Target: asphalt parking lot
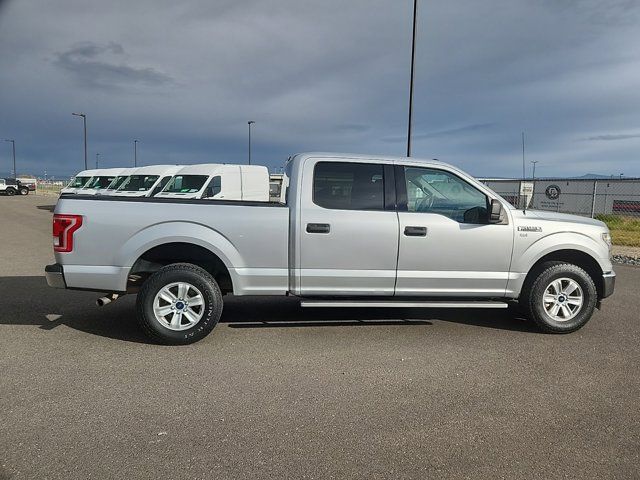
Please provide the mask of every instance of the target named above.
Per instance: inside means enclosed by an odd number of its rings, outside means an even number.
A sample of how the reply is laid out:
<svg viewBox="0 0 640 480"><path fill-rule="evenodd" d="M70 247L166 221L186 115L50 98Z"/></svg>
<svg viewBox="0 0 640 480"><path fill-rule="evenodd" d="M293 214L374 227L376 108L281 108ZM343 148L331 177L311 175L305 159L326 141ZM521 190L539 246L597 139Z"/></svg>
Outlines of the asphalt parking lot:
<svg viewBox="0 0 640 480"><path fill-rule="evenodd" d="M42 275L45 263L52 263L50 210L54 197L0 197L0 308L0 479L45 478L165 478L169 479L324 478L584 478L639 478L640 462L640 268L618 266L617 292L581 331L565 336L542 335L527 321L513 318L505 311L337 310L303 311L294 299L227 299L221 324L202 342L186 347L166 347L149 344L135 325L134 298L127 297L101 309L93 304L97 294L49 289Z"/></svg>

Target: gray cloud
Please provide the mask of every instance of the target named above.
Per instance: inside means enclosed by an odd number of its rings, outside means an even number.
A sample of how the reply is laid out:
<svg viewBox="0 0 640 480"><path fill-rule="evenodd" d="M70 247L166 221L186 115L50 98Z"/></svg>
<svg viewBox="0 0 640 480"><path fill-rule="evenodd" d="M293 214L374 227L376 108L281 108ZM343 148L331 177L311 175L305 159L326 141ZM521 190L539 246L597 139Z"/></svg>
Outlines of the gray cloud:
<svg viewBox="0 0 640 480"><path fill-rule="evenodd" d="M80 109L88 114L90 159L99 151L104 166L129 165L132 160L132 138L139 138L140 163L246 162L247 120L254 120L252 159L275 168L294 152L309 150L363 152L402 155L405 150L412 1L379 0L326 0L319 2L292 0L135 0L4 1L0 14L0 138L16 138L18 167L34 174L71 174L83 164L81 123L69 113ZM539 161L536 172L545 176L621 172L640 176L639 138L597 141L598 132L632 136L640 123L640 1L625 0L459 0L455 2L420 2L414 104L414 155L440 159L485 176L507 176L520 174L520 131L527 131L527 159ZM10 153L0 147L0 176L10 169Z"/></svg>
<svg viewBox="0 0 640 480"><path fill-rule="evenodd" d="M370 130L370 126L366 125L358 124L341 124L336 126L336 130L347 133L363 133Z"/></svg>
<svg viewBox="0 0 640 480"><path fill-rule="evenodd" d="M448 129L433 132L421 133L412 133L412 139L416 140L437 138L451 136L464 135L475 132L482 131L489 129L495 125L495 123L477 123L479 124L474 124ZM404 136L393 136L382 138L383 141L391 143L406 142L406 135Z"/></svg>
<svg viewBox="0 0 640 480"><path fill-rule="evenodd" d="M152 68L146 68L130 66L121 60L125 55L124 49L119 43L111 42L104 44L99 44L92 42L84 42L75 45L62 53L57 54L54 64L72 74L83 85L96 88L113 89L134 84L149 86L156 86L174 82L170 77Z"/></svg>
<svg viewBox="0 0 640 480"><path fill-rule="evenodd" d="M640 138L640 133L635 133L633 134L610 134L600 135L588 137L584 140L591 141L613 141Z"/></svg>

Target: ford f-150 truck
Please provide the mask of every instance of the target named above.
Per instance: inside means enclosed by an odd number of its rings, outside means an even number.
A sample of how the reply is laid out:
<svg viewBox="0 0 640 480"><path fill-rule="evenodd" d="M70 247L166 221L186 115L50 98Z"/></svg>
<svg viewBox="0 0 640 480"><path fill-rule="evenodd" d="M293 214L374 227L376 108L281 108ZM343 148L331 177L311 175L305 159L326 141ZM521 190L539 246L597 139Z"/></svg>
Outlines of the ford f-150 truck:
<svg viewBox="0 0 640 480"><path fill-rule="evenodd" d="M341 154L307 153L291 157L285 167L283 202L258 202L203 199L86 197L61 195L53 218L53 238L56 263L45 268L49 286L107 292L99 302L106 303L125 293L137 293L137 315L144 332L163 343L184 344L202 339L215 327L222 313L224 295L294 295L300 297L302 307L408 307L507 308L511 302L523 309L544 332L565 333L579 329L589 320L601 300L613 293L615 278L610 259L611 241L606 224L589 218L546 212L517 210L498 195L459 169L437 161Z"/></svg>

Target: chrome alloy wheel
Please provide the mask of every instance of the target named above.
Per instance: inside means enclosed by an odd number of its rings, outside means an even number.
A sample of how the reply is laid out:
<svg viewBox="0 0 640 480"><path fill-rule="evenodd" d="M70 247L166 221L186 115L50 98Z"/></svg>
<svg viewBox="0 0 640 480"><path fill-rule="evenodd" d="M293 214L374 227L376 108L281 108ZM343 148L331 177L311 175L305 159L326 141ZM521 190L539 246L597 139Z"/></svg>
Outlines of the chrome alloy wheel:
<svg viewBox="0 0 640 480"><path fill-rule="evenodd" d="M185 282L176 282L165 285L156 295L153 304L153 309L156 320L163 326L174 331L179 331L186 330L193 327L202 319L205 309L204 297L200 291L194 286Z"/></svg>
<svg viewBox="0 0 640 480"><path fill-rule="evenodd" d="M575 317L581 311L584 301L584 297L583 292L580 286L575 280L568 278L559 278L551 282L546 288L542 300L543 306L548 316L554 320L560 322L568 321Z"/></svg>

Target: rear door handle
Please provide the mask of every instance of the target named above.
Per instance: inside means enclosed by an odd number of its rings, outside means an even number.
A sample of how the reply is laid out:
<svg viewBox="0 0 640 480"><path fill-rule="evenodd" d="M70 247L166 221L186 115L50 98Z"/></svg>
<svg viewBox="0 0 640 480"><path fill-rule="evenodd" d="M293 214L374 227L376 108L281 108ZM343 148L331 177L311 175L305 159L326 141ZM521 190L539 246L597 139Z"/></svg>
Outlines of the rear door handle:
<svg viewBox="0 0 640 480"><path fill-rule="evenodd" d="M423 237L426 236L427 232L427 228L426 227L414 226L406 226L404 230L404 235L407 236L419 236Z"/></svg>
<svg viewBox="0 0 640 480"><path fill-rule="evenodd" d="M308 223L306 226L306 232L309 233L321 233L326 234L330 233L330 225L328 224L314 223Z"/></svg>

